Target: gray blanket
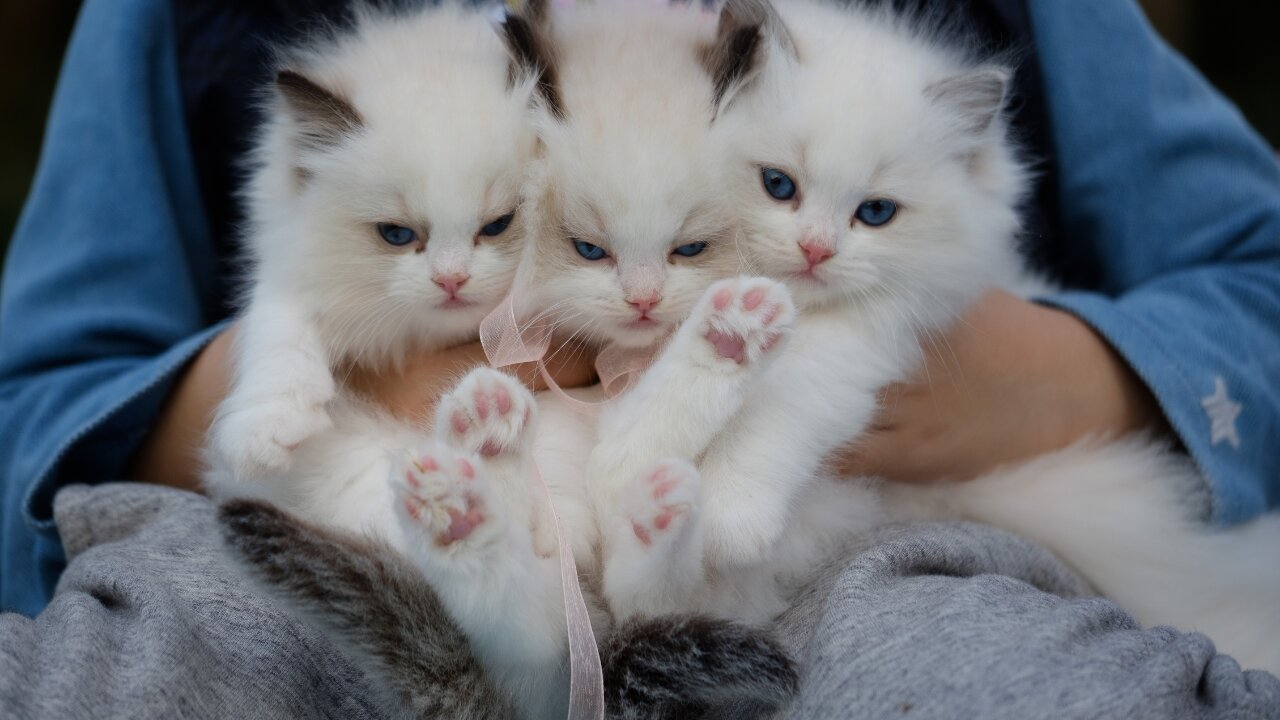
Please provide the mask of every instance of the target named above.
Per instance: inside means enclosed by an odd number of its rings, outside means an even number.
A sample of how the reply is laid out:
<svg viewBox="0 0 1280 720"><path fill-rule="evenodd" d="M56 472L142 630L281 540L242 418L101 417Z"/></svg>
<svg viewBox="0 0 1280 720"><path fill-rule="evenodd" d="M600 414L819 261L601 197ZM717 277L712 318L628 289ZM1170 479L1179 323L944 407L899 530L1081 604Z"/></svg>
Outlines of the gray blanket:
<svg viewBox="0 0 1280 720"><path fill-rule="evenodd" d="M802 666L802 691L787 716L798 718L1280 718L1280 680L1259 671L1243 671L1203 636L1162 628L1142 630L1117 606L1088 596L1087 587L1048 554L1006 533L972 524L893 527L866 539L865 549L807 593L783 619L784 637ZM384 716L369 683L326 639L259 595L229 563L221 547L208 500L192 494L151 486L114 484L64 489L56 499L55 514L70 561L52 604L37 618L0 615L0 718L363 718Z"/></svg>

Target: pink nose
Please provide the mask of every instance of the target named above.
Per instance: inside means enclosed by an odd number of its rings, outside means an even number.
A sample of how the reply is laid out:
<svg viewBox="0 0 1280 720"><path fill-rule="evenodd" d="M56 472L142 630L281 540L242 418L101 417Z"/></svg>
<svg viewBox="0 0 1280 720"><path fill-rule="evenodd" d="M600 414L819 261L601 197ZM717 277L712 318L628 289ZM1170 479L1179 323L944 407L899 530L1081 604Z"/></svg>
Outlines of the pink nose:
<svg viewBox="0 0 1280 720"><path fill-rule="evenodd" d="M456 296L458 291L469 279L469 274L462 272L445 275L439 275L433 276L433 281L448 293L451 297Z"/></svg>
<svg viewBox="0 0 1280 720"><path fill-rule="evenodd" d="M647 313L661 301L661 295L655 292L638 298L627 298L627 302L639 310L643 314Z"/></svg>
<svg viewBox="0 0 1280 720"><path fill-rule="evenodd" d="M800 247L805 253L811 268L821 263L834 255L834 250L828 245L813 241L804 241L799 243Z"/></svg>

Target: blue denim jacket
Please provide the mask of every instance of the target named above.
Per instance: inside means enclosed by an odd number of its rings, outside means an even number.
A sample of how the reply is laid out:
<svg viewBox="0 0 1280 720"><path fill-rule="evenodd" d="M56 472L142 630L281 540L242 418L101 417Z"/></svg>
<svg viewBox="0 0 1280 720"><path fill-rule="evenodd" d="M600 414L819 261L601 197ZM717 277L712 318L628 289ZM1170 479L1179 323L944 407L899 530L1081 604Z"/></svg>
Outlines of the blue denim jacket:
<svg viewBox="0 0 1280 720"><path fill-rule="evenodd" d="M46 603L63 564L50 507L55 490L69 483L117 480L153 421L178 372L221 327L224 314L218 252L204 210L184 119L170 4L164 0L88 0L73 37L52 111L39 171L9 253L0 301L0 607L35 614ZM1280 502L1280 381L1280 169L1270 151L1233 108L1154 35L1131 0L1027 1L1056 158L1060 236L1066 244L1050 255L1080 287L1044 301L1076 314L1106 337L1154 391L1173 426L1212 484L1217 522L1239 522ZM1087 278L1067 268L1091 268Z"/></svg>

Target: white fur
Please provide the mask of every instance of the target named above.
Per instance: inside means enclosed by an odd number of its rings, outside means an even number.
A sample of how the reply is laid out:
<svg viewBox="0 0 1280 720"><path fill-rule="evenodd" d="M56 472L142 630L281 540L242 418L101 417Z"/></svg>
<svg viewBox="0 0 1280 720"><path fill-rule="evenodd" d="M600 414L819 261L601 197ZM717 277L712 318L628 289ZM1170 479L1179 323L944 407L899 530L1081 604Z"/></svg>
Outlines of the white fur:
<svg viewBox="0 0 1280 720"><path fill-rule="evenodd" d="M232 391L218 410L212 433L210 486L218 492L249 489L317 509L327 502L335 513L351 509L282 475L300 454L314 465L297 475L326 471L332 463L353 464L337 438L371 421L334 417L356 411L348 398L332 404L338 391L334 370L353 365L390 370L410 352L438 349L476 337L479 321L507 291L515 272L524 231L519 192L537 144L527 118L532 82L524 79L508 89L508 57L489 20L482 14L447 5L406 16L360 14L352 31L291 55L285 65L348 102L361 116L364 125L330 148L304 147L297 135L304 122L281 96L275 98L255 154L255 168L247 195L250 221L245 246L252 269L246 310L238 326ZM402 249L380 239L376 226L383 221L415 229L420 241ZM448 295L432 278L463 271L471 276L458 295L467 307L443 308ZM488 222L515 209L516 217L504 235L480 239L477 231ZM343 426L338 433L325 433L336 420Z"/></svg>
<svg viewBox="0 0 1280 720"><path fill-rule="evenodd" d="M233 390L217 412L206 482L212 494L260 496L310 518L379 535L407 551L417 546L417 534L403 535L394 510L397 494L388 477L403 477L404 448L421 447L431 436L421 427L392 419L335 381L334 371L355 365L378 371L393 371L412 353L436 350L477 338L480 321L509 291L533 214L522 193L538 144L530 118L535 84L529 70L509 76L512 61L487 14L447 4L406 15L359 14L353 30L291 55L285 65L351 104L364 124L332 146L317 149L298 142L304 121L283 97L277 97L258 145L248 197L250 220L247 247L252 270L246 311L240 323ZM533 664L549 674L529 688L530 677L507 671L509 650L517 629L556 628L555 619L513 612L509 587L485 594L486 584L454 580L477 573L531 587L546 564L526 563L515 549L483 554L499 565L433 563L431 553L415 552L456 617L475 639L479 658L511 695L530 698L557 686L558 665L537 653L557 653L562 637L527 642L517 668ZM485 488L496 506L516 508L509 524L531 528L542 506L527 492L509 482ZM385 222L415 229L419 241L403 249L381 240L375 225ZM470 275L458 294L466 306L445 307L449 295L433 278L461 273ZM514 210L511 225L497 237L481 237L479 228ZM492 541L519 542L520 535L498 533ZM446 438L468 453L467 438ZM439 410L447 417L461 408L447 404Z"/></svg>
<svg viewBox="0 0 1280 720"><path fill-rule="evenodd" d="M705 522L702 535L710 568L768 567L785 528L789 544L806 533L817 542L813 512L828 512L850 493L816 473L820 459L866 426L878 387L909 377L919 362L920 342L941 333L985 287L1025 287L1015 252L1015 206L1025 183L998 116L987 117L982 108L991 81L1005 74L998 68L978 66L892 15L798 1L779 5L799 57L773 64L754 90L741 92L724 120L742 197L758 197L745 213L747 258L752 269L785 281L802 309L791 343L700 463ZM968 483L889 493L888 517L967 517L1007 527L1047 545L1143 622L1204 631L1245 665L1280 670L1280 627L1273 618L1280 601L1280 566L1269 560L1280 541L1280 519L1273 515L1240 527L1218 531L1194 519L1205 495L1185 492L1188 486L1204 488L1190 461L1139 439L1080 446ZM764 194L759 175L761 165L782 169L798 181L801 203L777 202ZM879 229L852 220L857 205L870 198L891 198L901 205L897 218ZM815 239L829 244L836 254L805 278L808 263L798 243Z"/></svg>
<svg viewBox="0 0 1280 720"><path fill-rule="evenodd" d="M714 38L714 22L694 8L602 3L554 10L549 30L556 43L560 91L567 114L561 119L544 103L533 122L545 150L526 185L524 212L530 231L514 296L522 320L546 318L561 336L630 348L647 346L671 333L713 280L735 273L739 265L710 134L714 108L711 80L698 55ZM286 483L241 484L240 492L257 492L316 518L379 533L413 554L500 689L530 718L559 715L567 700L565 627L559 568L548 537L548 512L540 486L530 482L527 452L532 451L584 575L597 574L598 527L586 483L585 461L596 440L595 423L550 393L538 398L537 422L518 426L496 411L496 387L523 404L528 393L511 379L492 371L476 370L442 400L430 440L419 430L386 422L352 398L341 397L328 406L336 427L297 447ZM570 240L576 236L608 249L610 259L594 264L578 256ZM460 516L480 523L466 538L451 542L450 529ZM707 241L707 251L693 258L673 256L674 247ZM647 296L656 301L643 324L629 300ZM597 631L607 634L611 618L592 597ZM421 468L403 460L404 447L415 447ZM360 354L372 337L355 337L351 351ZM491 440L510 451L486 455L485 444ZM469 462L476 478L464 478L456 461ZM422 167L441 167L440 159L418 158ZM459 174L465 155L449 156Z"/></svg>

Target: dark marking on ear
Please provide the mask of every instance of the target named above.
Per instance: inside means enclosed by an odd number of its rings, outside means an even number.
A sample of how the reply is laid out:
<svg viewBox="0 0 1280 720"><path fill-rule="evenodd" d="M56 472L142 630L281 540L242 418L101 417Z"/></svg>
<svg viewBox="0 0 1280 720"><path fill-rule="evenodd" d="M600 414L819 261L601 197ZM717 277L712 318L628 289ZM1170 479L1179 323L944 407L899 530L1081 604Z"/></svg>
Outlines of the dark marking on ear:
<svg viewBox="0 0 1280 720"><path fill-rule="evenodd" d="M994 65L980 67L966 74L935 82L925 89L926 96L936 103L945 105L961 118L965 132L975 136L981 136L987 132L1003 110L1012 74L1008 68Z"/></svg>
<svg viewBox="0 0 1280 720"><path fill-rule="evenodd" d="M350 103L295 71L284 69L277 73L275 85L285 100L299 127L298 142L306 149L327 149L340 144L345 137L360 130L365 125L362 116Z"/></svg>
<svg viewBox="0 0 1280 720"><path fill-rule="evenodd" d="M716 42L704 52L704 63L713 81L715 107L721 108L736 90L748 84L764 66L768 46L772 45L793 58L796 53L794 44L785 26L768 0L728 0L720 12Z"/></svg>
<svg viewBox="0 0 1280 720"><path fill-rule="evenodd" d="M550 4L549 0L524 0L521 6L520 13L529 20L536 26L545 27L549 19L549 8Z"/></svg>
<svg viewBox="0 0 1280 720"><path fill-rule="evenodd" d="M566 115L558 84L554 47L549 30L549 14L545 0L526 1L522 12L508 14L501 26L501 34L511 56L509 71L509 83L514 84L521 77L532 76L536 78L538 94L546 105L548 110L556 119L563 120Z"/></svg>
<svg viewBox="0 0 1280 720"><path fill-rule="evenodd" d="M707 56L708 68L713 80L714 93L713 98L714 104L719 107L730 89L736 86L748 75L756 61L758 50L763 38L758 27L742 27L732 29L715 44Z"/></svg>

